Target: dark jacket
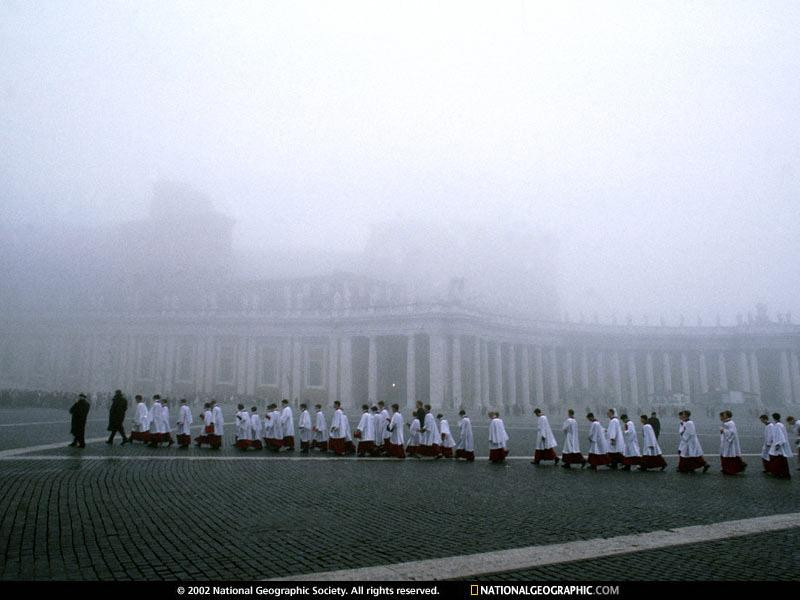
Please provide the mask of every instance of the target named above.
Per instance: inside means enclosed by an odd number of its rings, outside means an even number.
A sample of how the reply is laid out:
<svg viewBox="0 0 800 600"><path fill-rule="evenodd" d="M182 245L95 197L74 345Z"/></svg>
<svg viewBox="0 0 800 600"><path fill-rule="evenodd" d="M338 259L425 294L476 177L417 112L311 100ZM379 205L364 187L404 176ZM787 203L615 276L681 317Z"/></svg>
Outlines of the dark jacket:
<svg viewBox="0 0 800 600"><path fill-rule="evenodd" d="M648 425L649 423L652 427L654 431L655 437L658 438L660 433L660 422L658 418L656 417L650 417L648 420Z"/></svg>
<svg viewBox="0 0 800 600"><path fill-rule="evenodd" d="M424 408L420 408L414 412L414 417L418 419L420 424L420 429L422 430L424 429L425 417L427 413Z"/></svg>
<svg viewBox="0 0 800 600"><path fill-rule="evenodd" d="M90 404L83 398L79 398L70 409L71 419L71 434L77 436L82 436L85 432L85 427L87 418L90 408Z"/></svg>
<svg viewBox="0 0 800 600"><path fill-rule="evenodd" d="M119 394L114 396L109 412L109 421L107 429L109 431L117 431L122 427L127 409L127 400L123 394Z"/></svg>

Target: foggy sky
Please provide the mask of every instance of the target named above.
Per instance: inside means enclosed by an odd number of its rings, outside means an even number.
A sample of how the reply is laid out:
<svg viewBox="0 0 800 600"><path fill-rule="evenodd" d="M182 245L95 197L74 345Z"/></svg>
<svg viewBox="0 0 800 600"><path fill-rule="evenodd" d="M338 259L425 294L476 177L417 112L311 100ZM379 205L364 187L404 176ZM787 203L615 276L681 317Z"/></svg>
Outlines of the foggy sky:
<svg viewBox="0 0 800 600"><path fill-rule="evenodd" d="M800 6L795 2L434 2L31 2L0 0L0 223L13 227L102 225L140 218L148 212L153 183L162 179L186 181L212 198L217 209L237 220L234 243L242 252L286 246L348 254L364 249L372 224L390 221L470 222L498 228L525 226L558 239L559 298L570 315L641 315L711 319L718 313L728 320L759 302L800 317Z"/></svg>

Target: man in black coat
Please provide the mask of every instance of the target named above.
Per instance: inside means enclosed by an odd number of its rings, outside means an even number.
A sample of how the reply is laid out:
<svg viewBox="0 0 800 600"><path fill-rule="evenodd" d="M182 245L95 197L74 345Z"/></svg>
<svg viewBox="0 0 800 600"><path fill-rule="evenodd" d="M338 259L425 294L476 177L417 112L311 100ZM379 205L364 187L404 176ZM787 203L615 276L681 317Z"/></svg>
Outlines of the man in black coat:
<svg viewBox="0 0 800 600"><path fill-rule="evenodd" d="M656 439L658 439L660 432L660 421L657 417L657 415L654 410L648 420L648 424L652 425Z"/></svg>
<svg viewBox="0 0 800 600"><path fill-rule="evenodd" d="M75 440L68 446L81 448L85 448L85 426L90 406L86 399L85 394L80 394L77 400L70 409L71 419L71 433Z"/></svg>
<svg viewBox="0 0 800 600"><path fill-rule="evenodd" d="M112 444L116 433L119 432L122 438L122 445L129 441L126 437L124 430L124 419L127 408L127 401L121 390L116 390L113 397L109 412L109 423L107 429L111 433L106 443Z"/></svg>

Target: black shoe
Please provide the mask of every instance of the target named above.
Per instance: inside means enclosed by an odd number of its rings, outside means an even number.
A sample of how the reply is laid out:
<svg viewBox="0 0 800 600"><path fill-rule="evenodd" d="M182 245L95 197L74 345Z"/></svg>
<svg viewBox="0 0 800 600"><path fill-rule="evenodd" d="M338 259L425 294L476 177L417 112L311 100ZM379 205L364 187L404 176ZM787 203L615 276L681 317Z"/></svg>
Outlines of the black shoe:
<svg viewBox="0 0 800 600"><path fill-rule="evenodd" d="M560 460L559 456L558 458L557 456L554 463L555 465L559 465L558 464Z"/></svg>
<svg viewBox="0 0 800 600"><path fill-rule="evenodd" d="M703 467L703 473L706 473L710 467L710 465L709 464L705 464Z"/></svg>
<svg viewBox="0 0 800 600"><path fill-rule="evenodd" d="M83 449L87 446L84 444L80 444L79 443L78 448Z"/></svg>
<svg viewBox="0 0 800 600"><path fill-rule="evenodd" d="M113 444L113 440L109 440L111 439L107 440L106 441L105 443L110 445Z"/></svg>
<svg viewBox="0 0 800 600"><path fill-rule="evenodd" d="M581 469L584 469L587 465L588 461L583 461L581 464Z"/></svg>
<svg viewBox="0 0 800 600"><path fill-rule="evenodd" d="M76 447L77 445L77 443L75 442L68 444L68 447Z"/></svg>

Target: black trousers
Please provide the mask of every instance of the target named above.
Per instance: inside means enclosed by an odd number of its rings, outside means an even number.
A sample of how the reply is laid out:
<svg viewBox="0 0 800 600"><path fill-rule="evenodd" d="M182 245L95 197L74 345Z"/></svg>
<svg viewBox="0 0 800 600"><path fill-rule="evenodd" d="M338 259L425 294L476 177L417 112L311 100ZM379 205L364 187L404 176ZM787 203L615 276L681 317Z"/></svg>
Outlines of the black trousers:
<svg viewBox="0 0 800 600"><path fill-rule="evenodd" d="M124 426L121 424L118 429L112 430L108 441L113 441L114 438L116 433L119 432L124 441L126 438L125 432L124 430Z"/></svg>

